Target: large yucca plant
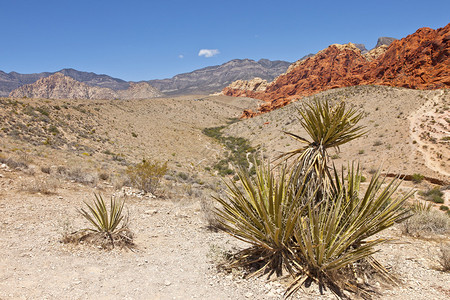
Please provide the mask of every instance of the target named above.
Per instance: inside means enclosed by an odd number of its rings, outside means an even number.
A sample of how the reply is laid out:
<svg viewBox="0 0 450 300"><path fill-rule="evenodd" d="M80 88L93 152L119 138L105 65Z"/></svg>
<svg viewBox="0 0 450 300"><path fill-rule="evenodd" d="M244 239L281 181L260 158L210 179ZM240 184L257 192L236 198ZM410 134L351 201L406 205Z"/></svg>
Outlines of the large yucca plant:
<svg viewBox="0 0 450 300"><path fill-rule="evenodd" d="M278 157L287 160L295 158L290 168L286 168L287 163L277 165L282 166L279 177L275 177L274 172L269 165L257 167L257 176L253 179L245 173L239 173L240 187L233 183L228 185L229 196L225 199L217 198L223 207L217 211L226 231L236 237L253 245L252 247L241 251L237 257L236 263L260 261L266 262L257 274L264 270L271 270L279 275L283 265L295 277L286 294L288 296L298 290L305 281L316 281L322 288L327 286L338 296L343 297L342 288L357 292L356 273L360 272L365 273L368 268L389 278L387 271L371 255L376 251L374 247L386 240L381 238L373 238L375 234L409 217L409 213L404 207L404 203L413 193L394 197L401 180L397 178L388 183L377 172L372 178L365 192L359 190L362 176L358 165L352 164L347 173L337 171L333 164L329 165L329 159L327 151L331 148L336 148L364 134L362 126L358 126L357 122L362 118L362 114L353 109L346 109L344 102L332 107L329 102L316 100L304 105L299 113L302 118L300 122L310 136L310 140L291 133L286 133L306 145Z"/></svg>
<svg viewBox="0 0 450 300"><path fill-rule="evenodd" d="M388 273L370 256L376 251L375 246L387 240L382 238L369 239L379 232L410 216L409 211L404 208L405 201L411 196L412 192L397 197L393 196L401 182L396 178L384 186L384 179L380 178L379 173L375 174L362 197L359 196L359 187L361 175L358 168L352 167L347 175L347 183L335 172L335 180L339 190L339 194L327 193L319 204L309 203L306 215L300 219L299 225L294 231L295 243L292 248L293 261L299 273L291 286L288 294L296 291L304 281L308 279L315 280L321 286L328 285L337 295L342 296L342 289L355 290L355 283L349 284L348 276L352 277L352 271L345 275L336 276L337 272L361 261L369 262L374 269L384 276L389 278Z"/></svg>
<svg viewBox="0 0 450 300"><path fill-rule="evenodd" d="M286 166L277 167L278 175L274 174L269 163L259 163L255 161L256 168L256 174L253 178L246 170L239 169L237 173L240 185L233 182L227 184L228 192L227 197L214 197L223 206L216 211L223 228L230 234L243 241L250 243L252 247L244 250L237 254L237 258L233 265L244 265L259 262L260 266L253 275L259 274L265 271L271 271L281 275L283 267L290 270L290 264L287 257L294 230L298 223L298 218L302 215L306 205L301 199L308 191L301 189L295 191L290 188Z"/></svg>

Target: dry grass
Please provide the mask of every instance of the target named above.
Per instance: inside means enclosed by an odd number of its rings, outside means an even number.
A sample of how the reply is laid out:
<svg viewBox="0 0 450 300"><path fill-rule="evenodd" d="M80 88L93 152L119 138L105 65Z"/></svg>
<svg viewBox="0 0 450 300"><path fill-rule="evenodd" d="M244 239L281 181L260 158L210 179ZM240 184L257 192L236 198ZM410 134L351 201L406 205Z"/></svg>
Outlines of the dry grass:
<svg viewBox="0 0 450 300"><path fill-rule="evenodd" d="M132 249L136 246L133 242L133 235L131 231L127 228L123 228L115 233L97 232L90 232L86 230L83 230L70 233L64 234L62 240L63 243L68 244L82 245L84 244L93 246L102 249L107 250L111 250L117 247L121 249Z"/></svg>
<svg viewBox="0 0 450 300"><path fill-rule="evenodd" d="M411 236L420 237L434 235L444 234L450 231L450 217L446 214L438 211L432 210L426 211L426 210L417 213L406 221L402 223L402 229L403 233Z"/></svg>
<svg viewBox="0 0 450 300"><path fill-rule="evenodd" d="M49 195L57 193L56 192L56 190L59 186L59 182L56 178L52 178L44 179L35 178L30 181L22 181L20 185L21 190L31 193L40 193L45 195Z"/></svg>

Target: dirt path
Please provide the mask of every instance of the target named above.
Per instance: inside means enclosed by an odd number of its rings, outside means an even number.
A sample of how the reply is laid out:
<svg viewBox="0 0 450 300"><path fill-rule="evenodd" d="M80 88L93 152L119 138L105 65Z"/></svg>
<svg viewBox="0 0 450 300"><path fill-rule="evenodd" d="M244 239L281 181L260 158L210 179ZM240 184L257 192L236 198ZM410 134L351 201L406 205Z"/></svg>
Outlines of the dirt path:
<svg viewBox="0 0 450 300"><path fill-rule="evenodd" d="M440 91L439 93L429 100L419 109L409 116L410 128L410 135L413 142L416 146L415 149L424 157L425 165L429 168L446 176L450 176L448 161L450 161L450 140L443 141L443 138L450 137L450 127L446 120L450 119L450 110L444 108L449 104L447 99L440 99L444 96L444 91Z"/></svg>

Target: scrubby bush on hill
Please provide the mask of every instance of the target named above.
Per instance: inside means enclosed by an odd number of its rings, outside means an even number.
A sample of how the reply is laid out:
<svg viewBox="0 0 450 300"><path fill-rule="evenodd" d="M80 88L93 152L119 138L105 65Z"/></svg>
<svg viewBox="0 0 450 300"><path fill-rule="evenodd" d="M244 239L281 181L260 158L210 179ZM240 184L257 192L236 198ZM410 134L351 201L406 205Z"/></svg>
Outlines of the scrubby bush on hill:
<svg viewBox="0 0 450 300"><path fill-rule="evenodd" d="M132 185L137 188L145 192L149 192L154 194L159 186L160 182L162 178L166 173L168 169L167 162L163 163L146 159L143 159L143 161L133 166L129 166L126 172L129 178Z"/></svg>

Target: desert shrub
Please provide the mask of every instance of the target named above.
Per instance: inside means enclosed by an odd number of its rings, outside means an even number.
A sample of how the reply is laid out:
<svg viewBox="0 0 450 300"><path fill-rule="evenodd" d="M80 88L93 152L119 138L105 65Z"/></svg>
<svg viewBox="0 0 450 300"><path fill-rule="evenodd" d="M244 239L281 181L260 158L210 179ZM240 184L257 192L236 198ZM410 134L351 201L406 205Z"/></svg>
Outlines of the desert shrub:
<svg viewBox="0 0 450 300"><path fill-rule="evenodd" d="M99 176L100 179L104 181L108 180L110 176L109 175L108 173L104 172L100 172L98 176Z"/></svg>
<svg viewBox="0 0 450 300"><path fill-rule="evenodd" d="M15 159L11 157L5 158L7 157L0 157L0 163L6 164L9 168L14 169L24 170L28 169L29 165L29 161L26 159L19 158Z"/></svg>
<svg viewBox="0 0 450 300"><path fill-rule="evenodd" d="M88 173L90 172L85 171L78 167L71 169L68 168L64 166L58 166L56 172L57 170L57 174L61 176L61 177L71 181L81 183L86 185L95 186L96 186L98 182L98 178L96 174Z"/></svg>
<svg viewBox="0 0 450 300"><path fill-rule="evenodd" d="M160 182L162 178L166 173L168 169L167 162L163 163L157 161L153 161L144 159L141 163L128 167L126 172L129 178L132 185L133 186L145 192L149 192L154 194L159 186Z"/></svg>
<svg viewBox="0 0 450 300"><path fill-rule="evenodd" d="M50 195L56 193L56 190L59 185L59 182L55 179L38 179L36 178L30 181L25 181L21 183L21 189L30 193L40 193L46 195Z"/></svg>
<svg viewBox="0 0 450 300"><path fill-rule="evenodd" d="M179 172L177 175L178 177L185 181L189 178L189 175L183 172Z"/></svg>
<svg viewBox="0 0 450 300"><path fill-rule="evenodd" d="M402 224L402 229L403 233L409 235L419 237L424 235L428 235L443 234L450 230L450 218L445 214L441 212L429 210L427 211L421 211L416 213Z"/></svg>
<svg viewBox="0 0 450 300"><path fill-rule="evenodd" d="M207 224L207 228L210 230L217 232L219 229L223 229L221 224L219 221L218 217L215 212L215 208L213 200L212 202L209 198L202 198L200 203L201 207L201 210L203 217Z"/></svg>
<svg viewBox="0 0 450 300"><path fill-rule="evenodd" d="M419 192L420 195L424 197L425 197L426 200L431 201L435 203L444 203L444 199L442 198L443 194L443 193L440 189L435 187L435 188L424 191Z"/></svg>
<svg viewBox="0 0 450 300"><path fill-rule="evenodd" d="M68 243L79 243L84 241L98 245L105 249L109 249L114 248L116 244L122 247L133 247L133 236L128 227L128 216L124 217L123 210L125 202L112 197L110 201L109 211L101 195L94 194L95 198L92 204L85 202L87 209L81 208L79 212L93 227L83 229L74 233L67 235L63 238L63 242Z"/></svg>
<svg viewBox="0 0 450 300"><path fill-rule="evenodd" d="M41 169L41 172L48 174L50 174L51 170L51 168L47 166L41 166L40 171Z"/></svg>
<svg viewBox="0 0 450 300"><path fill-rule="evenodd" d="M443 211L449 211L449 207L445 205L441 205L439 209Z"/></svg>
<svg viewBox="0 0 450 300"><path fill-rule="evenodd" d="M440 247L440 251L439 260L438 260L442 268L442 271L447 272L449 272L450 270L450 244L448 243L442 243Z"/></svg>
<svg viewBox="0 0 450 300"><path fill-rule="evenodd" d="M423 181L424 177L424 175L417 173L416 173L412 175L412 181L415 183L419 183Z"/></svg>

